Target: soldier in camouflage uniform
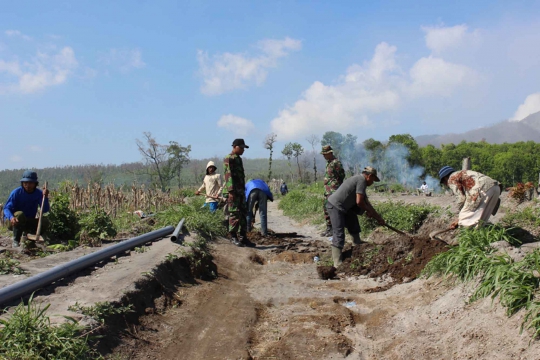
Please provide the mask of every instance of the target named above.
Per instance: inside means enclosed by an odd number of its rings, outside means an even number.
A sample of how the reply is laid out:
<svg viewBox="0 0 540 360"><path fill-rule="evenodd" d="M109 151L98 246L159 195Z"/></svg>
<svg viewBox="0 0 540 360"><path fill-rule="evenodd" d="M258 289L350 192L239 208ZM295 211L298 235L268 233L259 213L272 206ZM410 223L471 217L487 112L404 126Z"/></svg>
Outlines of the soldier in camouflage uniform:
<svg viewBox="0 0 540 360"><path fill-rule="evenodd" d="M232 144L233 148L232 152L224 158L224 173L225 183L223 189L223 195L227 200L228 214L228 230L233 244L240 247L245 246L254 247L255 245L247 239L246 233L247 227L246 217L247 215L247 206L245 196L245 175L242 160L240 156L244 153L244 148L249 148L245 143L243 139L235 139ZM240 230L240 241L237 237Z"/></svg>
<svg viewBox="0 0 540 360"><path fill-rule="evenodd" d="M332 147L329 145L324 145L322 149L321 153L327 161L324 180L324 185L325 189L324 194L324 201L323 208L326 225L326 230L320 236L332 236L333 231L329 215L326 208L328 197L334 193L344 181L345 176L345 172L341 163L334 155Z"/></svg>

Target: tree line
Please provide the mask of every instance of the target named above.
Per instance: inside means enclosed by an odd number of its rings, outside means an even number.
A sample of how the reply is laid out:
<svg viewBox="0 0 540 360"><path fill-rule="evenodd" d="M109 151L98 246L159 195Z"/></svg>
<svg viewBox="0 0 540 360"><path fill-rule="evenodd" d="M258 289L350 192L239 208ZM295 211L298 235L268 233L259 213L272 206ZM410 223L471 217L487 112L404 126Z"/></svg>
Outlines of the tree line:
<svg viewBox="0 0 540 360"><path fill-rule="evenodd" d="M506 187L512 186L519 182L537 182L540 169L540 144L532 141L500 144L490 144L486 142L462 142L458 144L447 144L437 147L430 145L421 148L410 134L391 135L386 142L370 139L360 142L355 135L329 131L320 136L312 135L305 139L312 149L307 149L297 142L285 143L282 148L275 147L278 140L276 134L269 134L261 145L269 151L269 159L244 159L247 177L269 180L274 178L289 181L313 182L321 179L324 172L325 161L319 153L322 145L331 145L335 154L342 162L348 175L358 174L367 165L375 166L379 171L384 182L400 184L416 188L421 180L429 179L436 188L438 170L446 164L460 170L463 157L471 157L472 169L483 173L499 181ZM143 133L143 140L135 140L143 161L118 165L89 165L54 167L37 169L40 179L49 181L51 188L65 180L77 181L81 185L92 183L127 185L136 183L163 190L199 184L204 177L206 164L209 159L221 164L222 158L190 159L191 145L184 146L174 141L163 144L158 143L150 133ZM9 193L18 183L24 169L0 170L0 203L5 202ZM279 159L274 158L276 152L283 156Z"/></svg>

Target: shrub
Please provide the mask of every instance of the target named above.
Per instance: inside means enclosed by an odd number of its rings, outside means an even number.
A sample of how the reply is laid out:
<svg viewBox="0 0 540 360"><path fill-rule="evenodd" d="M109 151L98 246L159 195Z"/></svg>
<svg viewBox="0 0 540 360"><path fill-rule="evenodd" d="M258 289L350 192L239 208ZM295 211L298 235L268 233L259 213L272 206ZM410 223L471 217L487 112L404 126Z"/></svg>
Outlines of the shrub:
<svg viewBox="0 0 540 360"><path fill-rule="evenodd" d="M84 214L79 221L81 227L80 234L80 238L81 242L87 243L93 246L101 246L101 240L108 238L114 238L117 233L116 228L108 214L102 209L95 207L89 212Z"/></svg>
<svg viewBox="0 0 540 360"><path fill-rule="evenodd" d="M50 223L50 226L48 232L55 240L65 240L74 239L80 230L79 219L78 214L69 208L69 204L70 200L68 195L64 193L57 193L52 200L51 208L49 214L47 215Z"/></svg>
<svg viewBox="0 0 540 360"><path fill-rule="evenodd" d="M34 304L31 297L26 307L23 303L19 304L9 319L0 319L0 324L4 327L0 329L0 359L34 359L38 360L53 359L57 360L86 359L103 359L88 343L88 337L80 334L86 329L71 318L66 318L69 322L56 326L51 326L49 317L45 314L50 304L42 308Z"/></svg>
<svg viewBox="0 0 540 360"><path fill-rule="evenodd" d="M218 236L224 236L227 232L227 230L223 223L223 212L219 210L212 214L207 207L202 207L204 203L204 197L194 198L187 204L182 204L175 206L173 206L155 215L156 223L155 227L162 227L170 225L176 226L181 219L185 217L185 228L191 231L195 231L202 235L211 237Z"/></svg>

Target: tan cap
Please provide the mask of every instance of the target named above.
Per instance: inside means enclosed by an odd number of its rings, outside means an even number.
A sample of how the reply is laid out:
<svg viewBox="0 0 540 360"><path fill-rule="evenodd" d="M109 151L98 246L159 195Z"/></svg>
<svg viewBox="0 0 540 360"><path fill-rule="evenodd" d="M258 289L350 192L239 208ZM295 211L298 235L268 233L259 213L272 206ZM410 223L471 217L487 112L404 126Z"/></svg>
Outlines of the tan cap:
<svg viewBox="0 0 540 360"><path fill-rule="evenodd" d="M363 171L363 173L364 173L375 176L374 177L376 182L379 182L380 180L377 175L377 170L374 168L370 166L366 166Z"/></svg>
<svg viewBox="0 0 540 360"><path fill-rule="evenodd" d="M333 153L333 150L331 146L330 145L326 145L322 147L322 149L321 154L325 155L328 154Z"/></svg>

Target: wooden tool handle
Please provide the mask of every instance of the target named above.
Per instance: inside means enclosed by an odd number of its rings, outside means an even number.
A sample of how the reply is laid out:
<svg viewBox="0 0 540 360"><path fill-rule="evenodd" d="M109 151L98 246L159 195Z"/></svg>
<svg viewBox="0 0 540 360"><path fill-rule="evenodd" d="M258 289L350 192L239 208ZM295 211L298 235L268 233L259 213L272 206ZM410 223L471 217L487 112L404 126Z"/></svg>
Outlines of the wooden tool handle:
<svg viewBox="0 0 540 360"><path fill-rule="evenodd" d="M43 211L45 200L45 194L43 194L43 196L40 210L39 215L38 225L36 233L36 241L40 241L41 228L42 224ZM44 189L47 189L48 185L48 182L46 181L45 180Z"/></svg>

